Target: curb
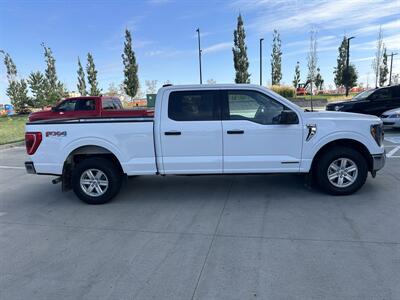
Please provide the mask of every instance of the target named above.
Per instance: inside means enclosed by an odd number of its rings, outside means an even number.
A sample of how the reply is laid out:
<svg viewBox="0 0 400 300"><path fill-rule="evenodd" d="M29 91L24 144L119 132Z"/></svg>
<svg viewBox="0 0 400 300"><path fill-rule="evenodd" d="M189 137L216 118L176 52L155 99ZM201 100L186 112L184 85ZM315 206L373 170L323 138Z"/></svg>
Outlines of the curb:
<svg viewBox="0 0 400 300"><path fill-rule="evenodd" d="M8 149L21 146L24 146L25 142L23 141L18 141L20 142L15 142L7 144L1 145L0 146L0 150Z"/></svg>

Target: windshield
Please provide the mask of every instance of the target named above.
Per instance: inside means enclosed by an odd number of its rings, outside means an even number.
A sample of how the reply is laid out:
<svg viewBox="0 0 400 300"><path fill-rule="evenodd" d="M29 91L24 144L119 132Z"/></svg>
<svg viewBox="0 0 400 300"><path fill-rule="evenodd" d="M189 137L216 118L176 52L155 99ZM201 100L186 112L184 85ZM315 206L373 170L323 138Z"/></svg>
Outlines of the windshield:
<svg viewBox="0 0 400 300"><path fill-rule="evenodd" d="M362 92L358 94L350 100L352 101L356 101L365 99L375 91L375 89L369 89L371 90L367 90Z"/></svg>

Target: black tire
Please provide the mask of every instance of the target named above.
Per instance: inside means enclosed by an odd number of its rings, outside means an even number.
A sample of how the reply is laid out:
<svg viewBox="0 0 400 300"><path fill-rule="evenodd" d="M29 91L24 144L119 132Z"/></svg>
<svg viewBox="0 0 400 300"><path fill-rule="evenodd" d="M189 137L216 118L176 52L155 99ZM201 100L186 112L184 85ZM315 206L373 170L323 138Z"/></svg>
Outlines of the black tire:
<svg viewBox="0 0 400 300"><path fill-rule="evenodd" d="M314 169L315 174L318 185L325 191L330 194L335 195L348 195L353 193L360 189L364 184L367 178L368 174L368 166L366 161L364 157L361 153L356 150L347 147L341 146L337 146L331 149L330 149L319 157ZM344 187L340 187L336 186L329 180L328 175L328 169L331 164L335 161L342 158L349 159L357 166L358 170L357 175L353 174L355 178L354 182L349 185ZM347 180L347 185L350 181L346 179L343 180Z"/></svg>
<svg viewBox="0 0 400 300"><path fill-rule="evenodd" d="M72 173L72 186L75 193L81 200L88 204L104 204L108 202L119 192L121 185L122 179L122 175L118 167L114 163L107 159L98 157L83 159L74 169ZM105 177L102 178L109 182L107 188L102 187L105 190L104 193L97 196L92 196L88 194L84 190L81 185L81 177L86 171L92 169L99 170L105 174Z"/></svg>

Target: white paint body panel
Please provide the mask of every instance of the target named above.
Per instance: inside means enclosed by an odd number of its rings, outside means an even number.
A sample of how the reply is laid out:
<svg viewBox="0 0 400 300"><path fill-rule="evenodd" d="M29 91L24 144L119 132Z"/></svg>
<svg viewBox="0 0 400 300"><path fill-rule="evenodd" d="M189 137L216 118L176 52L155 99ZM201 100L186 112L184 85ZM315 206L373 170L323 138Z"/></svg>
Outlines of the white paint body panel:
<svg viewBox="0 0 400 300"><path fill-rule="evenodd" d="M63 165L70 153L79 147L90 146L102 147L115 155L127 175L142 175L161 174L200 174L249 173L300 172L309 172L314 155L326 144L338 139L351 139L362 143L372 155L384 153L384 148L377 145L370 133L370 125L382 122L378 117L357 114L336 112L305 112L296 105L267 89L256 85L231 85L207 85L173 86L161 88L157 95L154 122L144 122L129 120L105 119L101 122L63 123L51 124L31 123L26 126L26 130L31 132L40 131L43 135L43 140L36 152L31 158L38 173L62 174ZM205 90L244 89L257 91L265 94L296 112L299 118L299 125L263 125L244 120L179 122L168 119L168 96L171 91L196 90ZM306 141L308 124L315 124L318 132L310 141ZM46 131L67 131L66 137L46 137ZM246 132L242 135L228 135L225 131L241 129ZM181 131L180 136L165 136L164 131Z"/></svg>

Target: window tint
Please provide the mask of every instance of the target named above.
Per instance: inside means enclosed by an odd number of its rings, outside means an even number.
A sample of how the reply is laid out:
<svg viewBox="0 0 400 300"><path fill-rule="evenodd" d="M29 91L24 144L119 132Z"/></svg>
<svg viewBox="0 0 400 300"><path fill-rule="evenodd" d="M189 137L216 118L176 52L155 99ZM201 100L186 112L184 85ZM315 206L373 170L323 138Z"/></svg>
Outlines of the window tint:
<svg viewBox="0 0 400 300"><path fill-rule="evenodd" d="M395 87L391 87L392 91L393 98L394 97L399 98L400 96L400 86L393 86Z"/></svg>
<svg viewBox="0 0 400 300"><path fill-rule="evenodd" d="M113 104L115 109L123 109L121 101L118 99L113 99Z"/></svg>
<svg viewBox="0 0 400 300"><path fill-rule="evenodd" d="M371 100L386 100L391 98L391 89L389 88L382 88L384 89L379 89L373 93L370 97Z"/></svg>
<svg viewBox="0 0 400 300"><path fill-rule="evenodd" d="M119 99L111 98L106 98L102 100L102 106L103 110L113 110L122 109L122 105L120 100Z"/></svg>
<svg viewBox="0 0 400 300"><path fill-rule="evenodd" d="M103 110L113 110L114 108L114 106L113 99L103 99L102 102L102 106Z"/></svg>
<svg viewBox="0 0 400 300"><path fill-rule="evenodd" d="M228 92L229 118L231 120L249 120L263 125L276 124L280 124L280 120L282 111L287 109L284 105L276 101L261 93L253 91L247 91L233 90Z"/></svg>
<svg viewBox="0 0 400 300"><path fill-rule="evenodd" d="M178 121L199 121L216 120L220 120L220 113L218 97L218 91L183 91L181 92L171 92L169 97L168 116L170 119Z"/></svg>
<svg viewBox="0 0 400 300"><path fill-rule="evenodd" d="M63 101L57 108L57 111L73 111L75 110L76 100L65 100L67 101Z"/></svg>
<svg viewBox="0 0 400 300"><path fill-rule="evenodd" d="M77 101L75 107L75 111L90 111L95 110L95 100L93 99L81 99Z"/></svg>

